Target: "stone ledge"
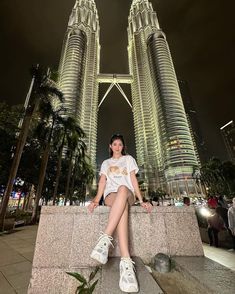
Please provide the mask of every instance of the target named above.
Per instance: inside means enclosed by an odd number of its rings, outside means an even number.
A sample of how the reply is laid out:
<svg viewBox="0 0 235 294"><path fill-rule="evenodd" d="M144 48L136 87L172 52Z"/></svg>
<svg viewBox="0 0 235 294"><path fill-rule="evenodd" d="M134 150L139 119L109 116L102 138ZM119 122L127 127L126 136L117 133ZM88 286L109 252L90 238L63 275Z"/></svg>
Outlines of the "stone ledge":
<svg viewBox="0 0 235 294"><path fill-rule="evenodd" d="M33 291L35 285L35 288L38 280L45 281L45 289L50 288L47 284L52 279L48 279L48 273L52 277L58 273L58 277L63 277L63 278L56 278L56 289L62 289L63 287L64 275L65 270L75 269L87 269L98 264L90 258L90 254L97 241L100 231L104 230L108 220L109 208L101 206L96 209L94 213L89 213L86 207L75 207L43 207L40 220L36 242L32 273L31 286L31 293L38 293ZM172 256L202 256L204 255L197 222L195 212L192 207L154 207L153 211L149 214L140 207L131 207L129 218L129 228L130 250L131 256L136 256L141 258L145 264L150 263L154 255L160 252ZM110 256L115 257L120 256L116 235L114 235L114 240L115 248L110 250ZM46 291L42 293L54 293Z"/></svg>
<svg viewBox="0 0 235 294"><path fill-rule="evenodd" d="M43 206L41 211L41 215L48 214L79 214L84 213L89 215L90 214L88 211L87 207L81 206ZM152 212L151 211L152 214L157 213L194 213L195 211L194 207L190 207L184 206L180 207L170 206L163 207L165 206L154 206ZM109 213L110 208L106 206L98 206L91 215L95 214L108 213ZM130 210L132 214L134 212L139 213L148 214L142 207L138 206L132 206Z"/></svg>

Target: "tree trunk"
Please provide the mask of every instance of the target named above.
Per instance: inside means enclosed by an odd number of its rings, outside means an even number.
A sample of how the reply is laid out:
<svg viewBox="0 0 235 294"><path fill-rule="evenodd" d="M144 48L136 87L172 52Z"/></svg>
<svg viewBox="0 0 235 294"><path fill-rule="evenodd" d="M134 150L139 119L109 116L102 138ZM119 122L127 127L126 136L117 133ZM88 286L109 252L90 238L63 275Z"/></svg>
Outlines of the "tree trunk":
<svg viewBox="0 0 235 294"><path fill-rule="evenodd" d="M64 207L66 204L68 199L69 189L71 177L73 165L73 152L72 152L70 157L69 166L68 174L67 178L66 187L65 194Z"/></svg>
<svg viewBox="0 0 235 294"><path fill-rule="evenodd" d="M46 171L48 161L49 157L50 149L50 140L47 144L45 149L43 155L40 168L38 185L35 197L35 201L33 210L32 215L31 223L34 224L36 223L37 217L37 212L39 203L39 199L40 200L44 182Z"/></svg>
<svg viewBox="0 0 235 294"><path fill-rule="evenodd" d="M62 151L60 156L59 154L57 165L56 177L54 190L53 193L53 204L54 206L56 202L58 189L60 176L61 172L62 156Z"/></svg>
<svg viewBox="0 0 235 294"><path fill-rule="evenodd" d="M38 102L37 98L36 101L33 105L28 107L26 110L25 116L23 121L22 126L17 143L15 152L14 154L9 176L8 181L1 205L0 216L0 230L1 232L4 228L4 221L7 210L9 199L13 188L14 182L18 169L23 150L23 149L25 145L29 130L31 120L34 112L37 107L38 103Z"/></svg>
<svg viewBox="0 0 235 294"><path fill-rule="evenodd" d="M32 199L34 192L34 185L32 184L30 189L29 192L29 193L25 207L25 211L29 210L30 204L31 206Z"/></svg>
<svg viewBox="0 0 235 294"><path fill-rule="evenodd" d="M30 193L30 188L29 190L26 194L24 198L22 210L25 211L25 209L27 205L28 200Z"/></svg>
<svg viewBox="0 0 235 294"><path fill-rule="evenodd" d="M71 184L71 186L69 190L71 192L69 193L70 205L74 204L73 203L72 198L74 191L75 176L75 169L74 167L73 172Z"/></svg>
<svg viewBox="0 0 235 294"><path fill-rule="evenodd" d="M36 224L37 218L37 212L40 198L41 198L42 191L45 177L47 167L50 151L50 147L55 120L53 119L51 128L49 133L48 140L43 155L40 168L38 185L35 197L35 204L33 210L31 222L32 224Z"/></svg>
<svg viewBox="0 0 235 294"><path fill-rule="evenodd" d="M17 209L18 211L20 207L20 203L22 198L21 194L22 196L22 190L21 192L18 200Z"/></svg>
<svg viewBox="0 0 235 294"><path fill-rule="evenodd" d="M55 205L56 199L59 183L60 176L61 172L62 156L63 150L64 145L65 135L64 135L62 143L60 147L58 158L57 166L56 177L55 185L53 193L53 205Z"/></svg>

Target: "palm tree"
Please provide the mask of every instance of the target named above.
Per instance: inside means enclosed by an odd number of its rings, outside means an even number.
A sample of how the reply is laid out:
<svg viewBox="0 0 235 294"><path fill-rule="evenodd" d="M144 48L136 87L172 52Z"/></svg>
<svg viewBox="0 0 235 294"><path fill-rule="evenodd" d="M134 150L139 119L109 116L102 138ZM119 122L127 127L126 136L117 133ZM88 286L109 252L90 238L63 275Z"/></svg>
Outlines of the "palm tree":
<svg viewBox="0 0 235 294"><path fill-rule="evenodd" d="M75 160L78 153L82 157L86 156L85 155L86 147L85 143L81 140L79 140L79 137L77 133L76 132L72 132L68 138L67 147L68 145L67 159L68 157L68 172L67 176L65 192L65 196L64 205L66 205L66 203L69 197L70 181L71 181L72 173L75 162Z"/></svg>
<svg viewBox="0 0 235 294"><path fill-rule="evenodd" d="M230 195L232 192L233 188L233 184L235 177L235 168L233 164L229 162L226 162L222 163L219 159L215 158L213 158L204 164L203 164L200 170L201 175L201 179L204 184L209 187L209 192L214 194L218 194L220 195L225 194Z"/></svg>
<svg viewBox="0 0 235 294"><path fill-rule="evenodd" d="M31 222L32 224L36 223L37 217L37 213L39 201L41 197L47 166L51 148L51 144L55 127L59 120L61 111L64 111L63 107L54 110L51 97L47 97L50 99L42 100L39 106L39 114L41 118L41 122L36 129L40 129L39 133L44 133L44 142L46 142L43 147L43 153L41 163L37 188L35 198L35 204L33 210ZM63 94L59 93L57 97L62 103L63 99Z"/></svg>
<svg viewBox="0 0 235 294"><path fill-rule="evenodd" d="M59 128L56 134L57 140L55 140L55 144L58 146L57 157L58 158L57 163L56 174L55 185L53 193L53 205L55 205L57 194L59 183L60 176L61 172L62 159L64 147L65 147L67 142L68 142L70 137L72 133L76 133L77 135L78 141L80 141L85 137L85 133L83 131L79 126L74 118L70 117L66 117L68 118L62 118L60 124L61 128Z"/></svg>
<svg viewBox="0 0 235 294"><path fill-rule="evenodd" d="M90 162L89 158L85 157L81 162L80 160L79 167L77 176L78 180L78 186L80 189L82 201L85 202L86 196L86 190L88 187L91 191L91 185L95 176L94 171L90 163L88 162Z"/></svg>
<svg viewBox="0 0 235 294"><path fill-rule="evenodd" d="M225 161L227 162L223 162L222 166L222 170L227 187L228 192L227 193L226 192L227 196L232 197L235 192L235 164L230 161Z"/></svg>
<svg viewBox="0 0 235 294"><path fill-rule="evenodd" d="M75 161L71 183L70 192L70 205L72 205L72 203L73 195L77 192L79 195L79 200L85 201L86 189L87 185L91 184L93 180L94 176L94 172L91 165L89 163L89 159L87 156L83 156L80 154L78 154L75 159Z"/></svg>
<svg viewBox="0 0 235 294"><path fill-rule="evenodd" d="M223 177L221 171L221 162L220 160L216 158L213 158L209 160L209 161L202 165L201 170L200 168L201 175L201 179L204 184L209 187L211 193L219 193L221 189L221 182L223 181Z"/></svg>
<svg viewBox="0 0 235 294"><path fill-rule="evenodd" d="M9 200L12 190L18 169L23 150L25 145L30 126L30 123L34 113L38 106L40 100L52 95L61 95L57 88L49 83L49 71L45 74L43 70L38 66L31 69L33 80L33 85L28 105L25 110L25 112L21 128L13 157L9 176L1 206L0 215L0 231L2 231L4 227L4 221L7 210Z"/></svg>

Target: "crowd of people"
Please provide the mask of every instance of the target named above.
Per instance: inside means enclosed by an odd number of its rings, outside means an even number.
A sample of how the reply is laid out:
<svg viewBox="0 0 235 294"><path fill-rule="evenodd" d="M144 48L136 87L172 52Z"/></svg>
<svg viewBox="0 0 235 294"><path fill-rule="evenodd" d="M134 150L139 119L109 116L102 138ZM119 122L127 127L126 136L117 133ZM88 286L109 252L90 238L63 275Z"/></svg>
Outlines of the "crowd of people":
<svg viewBox="0 0 235 294"><path fill-rule="evenodd" d="M207 220L208 224L208 235L210 243L211 246L215 245L213 246L219 247L219 243L218 236L219 232L223 230L228 230L229 234L230 235L232 240L233 248L230 249L230 251L235 251L235 196L233 199L231 207L228 207L228 205L223 196L215 197L217 196L210 196L208 199L207 203L212 212L210 216L209 216Z"/></svg>

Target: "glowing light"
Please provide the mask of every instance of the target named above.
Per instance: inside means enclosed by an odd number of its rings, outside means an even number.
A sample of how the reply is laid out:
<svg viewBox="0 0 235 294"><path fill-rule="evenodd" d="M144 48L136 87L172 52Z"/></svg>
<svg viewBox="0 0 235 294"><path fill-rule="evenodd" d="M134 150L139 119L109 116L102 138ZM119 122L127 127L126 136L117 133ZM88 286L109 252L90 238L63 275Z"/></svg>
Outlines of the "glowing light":
<svg viewBox="0 0 235 294"><path fill-rule="evenodd" d="M202 216L207 217L211 216L211 212L209 211L210 210L204 207L201 207L203 208L199 208L201 209L199 210Z"/></svg>

